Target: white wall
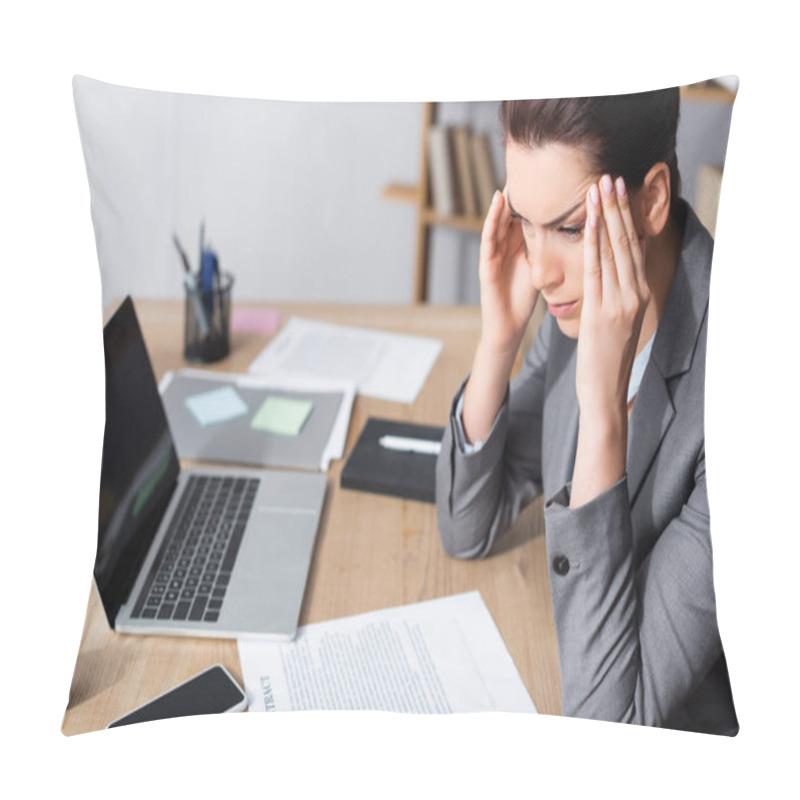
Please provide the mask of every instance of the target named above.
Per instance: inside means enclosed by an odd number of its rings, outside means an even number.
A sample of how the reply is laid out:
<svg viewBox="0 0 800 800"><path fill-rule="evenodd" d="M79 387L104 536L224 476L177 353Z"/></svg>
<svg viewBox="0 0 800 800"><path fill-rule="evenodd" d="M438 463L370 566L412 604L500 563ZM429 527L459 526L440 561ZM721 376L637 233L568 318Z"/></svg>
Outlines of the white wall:
<svg viewBox="0 0 800 800"><path fill-rule="evenodd" d="M104 307L128 293L144 297L181 297L181 265L171 239L175 230L196 265L201 219L205 219L206 235L220 256L221 267L235 275L234 298L241 300L299 300L346 303L410 303L415 245L415 206L381 199L382 188L391 182L415 183L418 177L421 122L420 103L298 103L182 95L117 87L85 78L74 79L75 104L91 188L93 218L101 268ZM429 302L436 304L479 303L477 272L479 235L434 227L429 238ZM683 103L677 148L685 198L694 201L695 176L700 163L723 163L731 113L727 104L692 101ZM498 133L497 102L448 102L438 105L438 122L467 125L489 133L498 181L504 181L503 155Z"/></svg>
<svg viewBox="0 0 800 800"><path fill-rule="evenodd" d="M414 208L380 200L382 187L395 180L414 182L418 166L421 107L417 104L298 103L204 97L121 88L78 77L74 82L76 110L91 188L92 212L101 269L104 307L124 294L152 297L180 297L182 292L180 261L171 239L175 230L194 264L198 261L200 219L205 219L206 235L218 253L222 268L235 274L235 299L405 303L411 301Z"/></svg>

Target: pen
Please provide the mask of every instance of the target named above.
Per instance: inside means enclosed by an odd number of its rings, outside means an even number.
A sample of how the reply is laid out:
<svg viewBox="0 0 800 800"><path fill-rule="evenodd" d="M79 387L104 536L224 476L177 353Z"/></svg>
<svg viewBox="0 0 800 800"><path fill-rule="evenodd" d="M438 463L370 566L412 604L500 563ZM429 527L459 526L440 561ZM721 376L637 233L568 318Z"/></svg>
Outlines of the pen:
<svg viewBox="0 0 800 800"><path fill-rule="evenodd" d="M185 273L184 276L184 283L188 294L194 307L195 315L201 334L201 338L206 338L209 333L209 325L202 299L198 290L197 280L191 269L187 256L180 244L177 235L173 233L173 241L182 261Z"/></svg>
<svg viewBox="0 0 800 800"><path fill-rule="evenodd" d="M402 437L389 435L386 435L379 438L379 445L387 449L402 452L409 452L427 455L438 455L441 448L441 441L436 441Z"/></svg>
<svg viewBox="0 0 800 800"><path fill-rule="evenodd" d="M210 316L214 314L214 298L215 278L214 280L216 256L210 247L203 250L201 263L200 280L200 287L202 291L202 295L207 311Z"/></svg>
<svg viewBox="0 0 800 800"><path fill-rule="evenodd" d="M202 264L203 254L205 247L205 223L202 219L200 230L200 246L199 253L198 270L202 270Z"/></svg>
<svg viewBox="0 0 800 800"><path fill-rule="evenodd" d="M213 260L214 272L213 276L214 284L214 289L218 296L219 294L221 277L220 273L219 264L219 259L216 253L214 253L214 262Z"/></svg>

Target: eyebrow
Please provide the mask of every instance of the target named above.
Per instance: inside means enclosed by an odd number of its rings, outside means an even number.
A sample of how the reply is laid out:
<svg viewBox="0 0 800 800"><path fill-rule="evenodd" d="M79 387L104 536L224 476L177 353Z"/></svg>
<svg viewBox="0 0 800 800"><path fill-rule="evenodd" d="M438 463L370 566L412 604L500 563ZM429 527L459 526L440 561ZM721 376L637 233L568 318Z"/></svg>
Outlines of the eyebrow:
<svg viewBox="0 0 800 800"><path fill-rule="evenodd" d="M568 210L550 222L545 224L543 227L548 228L556 227L562 223L584 204L584 200L581 200ZM522 219L526 219L515 210L511 201L510 197L507 197L509 209L511 210L512 214Z"/></svg>

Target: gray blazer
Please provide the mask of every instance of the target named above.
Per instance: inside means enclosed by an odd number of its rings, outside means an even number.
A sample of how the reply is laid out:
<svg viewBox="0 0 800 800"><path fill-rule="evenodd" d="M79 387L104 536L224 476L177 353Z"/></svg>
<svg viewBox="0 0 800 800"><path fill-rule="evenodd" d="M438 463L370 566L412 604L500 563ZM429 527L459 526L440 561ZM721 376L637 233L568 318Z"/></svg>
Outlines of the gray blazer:
<svg viewBox="0 0 800 800"><path fill-rule="evenodd" d="M579 408L575 388L576 341L564 336L548 313L519 374L512 383L487 440L478 452L467 455L459 448L453 414L464 384L454 400L437 465L437 510L441 537L446 553L461 558L484 557L526 504L543 492L549 574L559 651L564 715L735 735L738 729L716 617L704 450L704 393L709 285L713 241L688 205L683 204L684 234L681 254L629 423L627 474L617 485L581 508L569 509L570 487L577 442Z"/></svg>

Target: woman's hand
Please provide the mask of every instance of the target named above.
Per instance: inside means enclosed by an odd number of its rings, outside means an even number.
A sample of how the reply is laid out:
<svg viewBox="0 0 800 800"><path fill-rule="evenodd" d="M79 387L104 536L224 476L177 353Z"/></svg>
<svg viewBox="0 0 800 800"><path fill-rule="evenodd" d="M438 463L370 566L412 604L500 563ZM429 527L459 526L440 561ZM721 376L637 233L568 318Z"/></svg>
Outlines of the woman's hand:
<svg viewBox="0 0 800 800"><path fill-rule="evenodd" d="M580 409L580 424L571 502L572 507L582 505L613 486L625 473L627 446L627 391L645 311L650 300L650 290L646 279L644 252L635 228L624 181L619 177L615 185L609 176L604 176L599 186L593 185L587 194L587 221L584 237L583 305L581 314L577 352L576 387Z"/></svg>
<svg viewBox="0 0 800 800"><path fill-rule="evenodd" d="M482 330L469 379L465 389L462 421L467 440L472 443L485 440L489 434L506 392L514 359L535 305L538 292L532 285L529 264L519 220L512 218L505 195L496 192L484 223L481 240L479 271L481 290Z"/></svg>
<svg viewBox="0 0 800 800"><path fill-rule="evenodd" d="M520 222L512 217L505 195L497 191L494 196L483 226L480 248L479 274L481 291L482 341L484 345L500 352L515 355L533 311L538 294L531 282L530 269Z"/></svg>

